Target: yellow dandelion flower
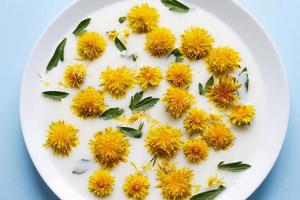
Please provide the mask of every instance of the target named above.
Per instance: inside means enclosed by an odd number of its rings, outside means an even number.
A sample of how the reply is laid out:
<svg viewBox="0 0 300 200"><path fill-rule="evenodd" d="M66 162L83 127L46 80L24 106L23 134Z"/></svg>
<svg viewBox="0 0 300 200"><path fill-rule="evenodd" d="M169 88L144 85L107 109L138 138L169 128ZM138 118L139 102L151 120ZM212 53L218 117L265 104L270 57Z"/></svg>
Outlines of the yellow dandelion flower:
<svg viewBox="0 0 300 200"><path fill-rule="evenodd" d="M84 90L79 91L75 96L72 101L71 109L73 110L73 113L79 117L86 119L87 118L96 118L100 117L102 113L106 110L106 107L104 103L104 96L102 92L98 91L93 87L89 86L91 87L88 87Z"/></svg>
<svg viewBox="0 0 300 200"><path fill-rule="evenodd" d="M223 178L220 178L216 175L209 177L207 181L207 183L208 187L212 187L222 185L224 184Z"/></svg>
<svg viewBox="0 0 300 200"><path fill-rule="evenodd" d="M48 135L45 143L44 146L53 150L54 155L61 156L65 157L69 155L72 149L72 148L76 147L79 143L77 133L78 133L78 129L77 129L71 124L69 124L64 121L56 121L58 122L53 122L50 126L48 131Z"/></svg>
<svg viewBox="0 0 300 200"><path fill-rule="evenodd" d="M94 157L95 161L102 165L104 167L110 168L114 167L121 161L126 162L129 151L129 142L125 135L117 129L109 128L108 128L103 131L97 132L94 137L94 139L90 140L89 145L90 145L90 149Z"/></svg>
<svg viewBox="0 0 300 200"><path fill-rule="evenodd" d="M107 34L109 40L114 41L115 39L119 34L119 32L115 30L111 30L113 31L108 31Z"/></svg>
<svg viewBox="0 0 300 200"><path fill-rule="evenodd" d="M171 31L172 30L163 27L159 27L150 32L146 35L145 50L149 52L152 56L159 57L164 55L168 55L174 49L175 45L176 38L175 37Z"/></svg>
<svg viewBox="0 0 300 200"><path fill-rule="evenodd" d="M147 90L149 88L157 87L162 79L162 74L159 67L156 67L144 66L140 68L137 78L140 85L143 90Z"/></svg>
<svg viewBox="0 0 300 200"><path fill-rule="evenodd" d="M170 82L173 86L178 87L182 87L190 84L192 80L192 71L190 66L189 65L177 62L176 62L172 64L168 68L166 76L166 80Z"/></svg>
<svg viewBox="0 0 300 200"><path fill-rule="evenodd" d="M100 197L105 197L111 194L113 190L115 179L107 170L100 169L100 170L94 172L92 176L89 177L89 182L88 187L89 191L93 193L96 196L102 198Z"/></svg>
<svg viewBox="0 0 300 200"><path fill-rule="evenodd" d="M232 123L233 124L240 126L242 126L246 124L250 124L252 121L254 117L255 113L255 109L253 105L238 105L234 107L233 108L229 116Z"/></svg>
<svg viewBox="0 0 300 200"><path fill-rule="evenodd" d="M209 146L214 148L216 150L225 150L232 146L235 139L235 136L234 136L226 125L219 123L215 123L217 124L211 124L206 132L204 132L203 137L203 138Z"/></svg>
<svg viewBox="0 0 300 200"><path fill-rule="evenodd" d="M77 44L77 52L80 57L85 60L91 61L96 59L100 57L102 55L106 48L106 43L103 37L99 34L95 32L85 32L87 33L83 33L80 37Z"/></svg>
<svg viewBox="0 0 300 200"><path fill-rule="evenodd" d="M169 159L176 155L182 144L181 138L182 134L180 130L171 127L167 125L161 125L159 126L150 128L150 130L147 136L145 141L145 145L148 149L149 153L154 156L161 158Z"/></svg>
<svg viewBox="0 0 300 200"><path fill-rule="evenodd" d="M207 159L209 151L208 146L204 140L200 139L191 139L193 140L188 140L185 144L183 148L184 154L188 161L195 163L198 163Z"/></svg>
<svg viewBox="0 0 300 200"><path fill-rule="evenodd" d="M212 87L208 89L207 95L210 101L211 101L217 106L220 108L225 109L227 108L234 102L239 98L237 94L237 91L241 86L234 77L229 76L225 76L220 78L218 84L213 85Z"/></svg>
<svg viewBox="0 0 300 200"><path fill-rule="evenodd" d="M209 72L218 75L228 74L239 68L239 62L241 61L241 57L239 56L239 52L238 52L231 48L227 47L219 47L221 48L216 48L211 50L208 57L206 59L206 64Z"/></svg>
<svg viewBox="0 0 300 200"><path fill-rule="evenodd" d="M185 118L183 123L184 125L184 127L190 135L202 133L205 129L207 125L208 120L207 115L202 109L196 108L191 108L188 112L188 116Z"/></svg>
<svg viewBox="0 0 300 200"><path fill-rule="evenodd" d="M186 57L191 60L197 60L207 56L211 50L212 49L212 45L214 41L213 37L210 35L206 29L193 27L184 32L184 33L181 37L181 47L180 47L182 54Z"/></svg>
<svg viewBox="0 0 300 200"><path fill-rule="evenodd" d="M148 178L141 173L139 172L135 173L135 174L127 176L125 182L123 186L123 189L129 199L136 200L144 200L147 196L149 193L150 183Z"/></svg>
<svg viewBox="0 0 300 200"><path fill-rule="evenodd" d="M67 67L64 73L64 81L66 86L72 88L78 88L82 85L87 74L87 72L85 68L82 64L74 64L76 65L71 65Z"/></svg>
<svg viewBox="0 0 300 200"><path fill-rule="evenodd" d="M184 200L188 198L192 193L192 182L194 175L192 170L188 168L178 168L174 165L172 166L160 166L157 171L157 180L159 184L157 187L161 189L161 193L164 199L167 200Z"/></svg>
<svg viewBox="0 0 300 200"><path fill-rule="evenodd" d="M121 98L125 96L130 89L134 88L134 86L136 82L135 78L135 74L131 70L124 66L122 66L115 69L113 69L109 67L105 68L107 69L101 73L101 77L102 81L101 85L103 86L105 91L106 91L112 96L116 98Z"/></svg>
<svg viewBox="0 0 300 200"><path fill-rule="evenodd" d="M180 88L173 87L169 87L163 97L163 102L165 103L166 111L171 113L172 117L176 119L177 118L181 117L181 115L185 112L195 103L194 96L187 91L187 90Z"/></svg>
<svg viewBox="0 0 300 200"><path fill-rule="evenodd" d="M133 31L133 32L140 33L146 33L151 31L155 28L157 27L159 20L159 14L155 8L148 5L150 4L146 3L141 5L132 7L127 15L127 19L129 26Z"/></svg>

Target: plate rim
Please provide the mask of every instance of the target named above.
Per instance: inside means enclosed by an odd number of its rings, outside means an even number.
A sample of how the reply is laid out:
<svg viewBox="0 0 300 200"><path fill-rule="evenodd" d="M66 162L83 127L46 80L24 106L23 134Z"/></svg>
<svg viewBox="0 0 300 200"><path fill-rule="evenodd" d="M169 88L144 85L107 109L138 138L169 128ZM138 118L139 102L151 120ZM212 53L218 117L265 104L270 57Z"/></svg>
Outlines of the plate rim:
<svg viewBox="0 0 300 200"><path fill-rule="evenodd" d="M286 107L285 114L282 118L283 120L284 128L283 126L284 131L280 140L280 144L278 147L276 152L273 152L273 159L269 162L269 166L266 167L267 171L257 182L256 186L244 193L245 200L252 194L254 193L256 189L260 186L265 179L270 173L276 162L280 154L287 132L289 122L290 108L290 96L288 80L284 64L277 48L275 44L271 38L269 34L262 25L250 11L246 9L244 5L236 0L227 0L229 4L235 6L251 19L260 30L264 37L271 46L270 46L274 52L278 60L279 68L281 74L283 79L283 85L286 90L283 92L287 93L285 95L286 105L283 105ZM26 66L23 71L22 79L20 85L19 108L19 115L22 132L23 137L27 151L36 169L43 180L58 198L64 199L64 194L60 191L57 190L57 186L54 185L53 182L49 181L49 177L46 176L44 171L39 167L39 161L35 159L33 151L30 146L28 140L25 135L24 130L24 104L23 106L24 98L24 88L26 76L30 67L29 65L32 58L37 49L37 47L40 43L42 39L45 35L49 28L53 26L60 17L66 12L73 9L79 3L85 0L75 0L63 8L48 24L44 29L38 38L33 47L27 61ZM116 3L120 1L116 1L111 3ZM189 2L193 0L185 0Z"/></svg>

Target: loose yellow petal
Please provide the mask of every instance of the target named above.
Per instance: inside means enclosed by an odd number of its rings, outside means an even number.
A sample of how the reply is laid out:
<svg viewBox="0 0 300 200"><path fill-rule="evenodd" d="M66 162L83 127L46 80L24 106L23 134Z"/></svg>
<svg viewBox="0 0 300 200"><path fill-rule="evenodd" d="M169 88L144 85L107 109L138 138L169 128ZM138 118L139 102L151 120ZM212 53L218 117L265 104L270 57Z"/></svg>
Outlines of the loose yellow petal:
<svg viewBox="0 0 300 200"><path fill-rule="evenodd" d="M78 41L77 48L77 52L81 59L91 61L98 58L102 55L106 48L106 43L103 37L99 34L95 32L86 32L81 35Z"/></svg>
<svg viewBox="0 0 300 200"><path fill-rule="evenodd" d="M193 108L188 111L188 115L187 116L184 120L184 127L190 135L197 134L202 134L202 133L205 129L207 127L207 123L208 121L207 114L201 109L197 108Z"/></svg>
<svg viewBox="0 0 300 200"><path fill-rule="evenodd" d="M119 99L120 98L124 97L130 89L134 88L134 87L136 83L135 75L133 71L124 66L122 66L115 69L113 69L109 67L105 68L107 69L101 73L101 77L100 78L102 81L101 86L103 86L105 91L109 93L112 96Z"/></svg>
<svg viewBox="0 0 300 200"><path fill-rule="evenodd" d="M82 64L77 64L73 65L69 65L65 71L64 74L64 81L66 86L72 88L79 88L83 83L87 74L85 67L84 68Z"/></svg>
<svg viewBox="0 0 300 200"><path fill-rule="evenodd" d="M226 125L219 123L215 123L217 124L211 124L208 129L203 135L203 139L205 140L208 145L208 146L212 147L216 150L225 150L232 146L235 139L235 136L234 136Z"/></svg>
<svg viewBox="0 0 300 200"><path fill-rule="evenodd" d="M182 134L180 130L171 127L167 125L159 125L161 126L151 128L146 138L145 142L145 146L147 147L150 154L157 157L168 159L172 158L177 153L180 148L182 144L181 138Z"/></svg>
<svg viewBox="0 0 300 200"><path fill-rule="evenodd" d="M191 139L193 140L188 140L185 144L183 148L184 154L188 161L195 163L199 163L202 161L206 160L208 157L209 150L208 146L204 140L200 139Z"/></svg>
<svg viewBox="0 0 300 200"><path fill-rule="evenodd" d="M144 66L140 68L138 75L138 81L140 85L143 90L147 90L148 88L152 88L157 87L162 79L162 74L159 67L156 67Z"/></svg>
<svg viewBox="0 0 300 200"><path fill-rule="evenodd" d="M44 146L53 150L54 155L66 157L70 154L71 150L79 144L77 133L78 133L78 129L76 129L73 125L69 124L64 121L56 121L58 122L53 122L50 126L48 131L48 135L45 143Z"/></svg>
<svg viewBox="0 0 300 200"><path fill-rule="evenodd" d="M197 60L207 56L211 50L214 40L212 36L210 35L206 29L193 27L184 32L184 33L181 37L181 45L180 49L184 56L191 60Z"/></svg>
<svg viewBox="0 0 300 200"><path fill-rule="evenodd" d="M241 57L240 57L238 52L231 48L227 47L219 47L221 48L216 48L211 50L209 55L206 59L206 64L209 72L214 74L215 75L225 75L230 73L234 71L239 68L239 62L241 61Z"/></svg>
<svg viewBox="0 0 300 200"><path fill-rule="evenodd" d="M126 195L129 199L136 200L145 200L149 193L150 183L147 177L142 174L142 173L139 172L135 173L135 174L127 176L125 182L123 186L123 189Z"/></svg>
<svg viewBox="0 0 300 200"><path fill-rule="evenodd" d="M224 184L223 178L220 178L216 175L214 176L209 177L207 181L208 187L212 187L222 185Z"/></svg>
<svg viewBox="0 0 300 200"><path fill-rule="evenodd" d="M110 195L113 190L115 179L113 176L111 176L109 172L105 170L101 170L101 169L99 170L94 172L92 176L90 176L89 181L88 187L89 191L93 193L96 196L101 198Z"/></svg>
<svg viewBox="0 0 300 200"><path fill-rule="evenodd" d="M253 105L238 105L234 107L233 108L229 116L230 117L230 121L235 125L242 126L246 124L250 124L252 122L255 115L255 109Z"/></svg>
<svg viewBox="0 0 300 200"><path fill-rule="evenodd" d="M103 167L110 168L114 167L122 161L124 162L127 161L127 157L129 152L129 142L125 135L117 129L109 128L108 128L103 131L97 132L92 140L91 139L89 143L90 145L90 149L94 157L95 161L103 166Z"/></svg>
<svg viewBox="0 0 300 200"><path fill-rule="evenodd" d="M91 118L96 118L100 117L102 113L106 110L106 107L104 103L104 96L102 92L98 91L93 87L90 86L84 90L79 91L75 96L73 99L72 103L71 108L72 109L74 114L84 119Z"/></svg>
<svg viewBox="0 0 300 200"><path fill-rule="evenodd" d="M157 27L159 20L159 15L156 9L152 7L150 7L148 3L146 3L141 5L132 7L127 15L127 19L129 26L133 31L133 32L140 33L145 33L149 32L155 28Z"/></svg>
<svg viewBox="0 0 300 200"><path fill-rule="evenodd" d="M176 62L172 64L168 68L166 76L166 80L170 82L173 86L177 87L181 87L186 86L190 84L192 80L192 70L190 66L189 65L177 62Z"/></svg>
<svg viewBox="0 0 300 200"><path fill-rule="evenodd" d="M163 97L163 102L165 103L166 111L171 113L172 117L176 119L182 116L183 113L185 112L195 103L194 96L187 91L187 90L180 88L173 87L169 87Z"/></svg>
<svg viewBox="0 0 300 200"><path fill-rule="evenodd" d="M170 54L173 49L174 49L175 45L176 38L175 37L171 31L172 30L163 27L159 27L148 33L146 36L145 50L149 52L151 56L158 57Z"/></svg>

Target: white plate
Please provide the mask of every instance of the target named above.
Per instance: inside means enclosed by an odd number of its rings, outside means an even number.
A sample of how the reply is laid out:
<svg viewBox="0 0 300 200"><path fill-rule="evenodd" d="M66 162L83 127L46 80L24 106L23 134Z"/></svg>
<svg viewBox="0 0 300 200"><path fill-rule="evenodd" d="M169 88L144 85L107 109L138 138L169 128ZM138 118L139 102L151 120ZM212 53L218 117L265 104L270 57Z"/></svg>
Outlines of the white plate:
<svg viewBox="0 0 300 200"><path fill-rule="evenodd" d="M251 82L249 93L243 97L242 102L254 104L257 110L257 114L254 122L248 129L242 130L231 127L237 138L234 146L228 151L217 153L211 150L209 160L198 166L187 164L180 154L176 160L180 166L188 165L195 170L195 182L204 185L206 178L216 173L225 180L227 188L223 193L218 196L219 200L234 200L245 199L260 185L271 169L280 151L285 135L288 122L289 104L289 98L287 81L282 63L273 44L262 28L250 14L236 2L231 0L200 0L186 3L192 7L191 16L169 12L158 0L147 0L150 4L155 6L161 14L160 24L171 28L175 33L177 38L186 27L193 25L206 27L216 39L216 45L228 45L237 49L243 57L242 64L248 68ZM91 120L83 121L72 115L69 107L74 91L70 90L71 94L63 103L56 103L41 97L41 91L48 89L57 89L56 82L62 78L62 74L67 64L74 63L76 39L71 33L78 22L88 16L94 17L88 30L101 32L103 34L114 27L121 28L117 21L118 17L124 16L130 7L143 1L142 0L130 1L119 0L112 4L110 0L78 0L65 9L48 27L42 35L33 50L24 73L22 84L20 102L20 116L25 143L35 166L48 186L62 199L97 199L88 192L87 186L88 176L99 167L94 163L88 172L79 176L73 175L71 172L80 158L85 157L91 158L88 148L88 141L96 131L108 126L113 125L112 122L105 123L100 120ZM69 158L59 158L53 157L50 150L41 147L45 140L47 128L51 121L63 119L79 126L80 146L73 151ZM170 63L170 59L159 60L151 58L143 50L143 36L129 38L128 47L137 51L140 57L136 64L118 57L118 51L111 43L104 56L91 64L89 68L89 79L84 86L91 85L97 86L99 82L99 75L106 65L116 66L124 64L133 66L147 63L155 65L165 66ZM56 46L64 37L68 38L66 49L65 61L43 78L52 82L47 89L38 78L38 73L45 74L45 68ZM229 173L217 171L216 165L220 160L231 161L241 160L252 164L252 168L242 173ZM133 171L129 164L123 164L112 171L117 178L115 190L109 199L125 199L124 195L121 190L121 186L124 180L124 176ZM146 152L140 152L139 148L143 148L143 142L135 140L130 140L132 146L129 160L139 164L151 158ZM209 77L202 62L192 62L195 78L190 90L197 95L197 85L198 81L204 82ZM163 107L160 103L150 113L154 113L165 123L172 123L173 126L180 127L180 123L173 123L163 111ZM160 199L159 192L155 187L154 177L149 176L152 182L151 193L148 199ZM204 98L197 96L198 104L208 112L213 108ZM120 105L124 107L128 104L128 98L120 102L107 98L110 105ZM154 95L162 94L162 89L150 92ZM138 89L130 91L129 96L135 93ZM165 89L167 83L163 82L161 87Z"/></svg>

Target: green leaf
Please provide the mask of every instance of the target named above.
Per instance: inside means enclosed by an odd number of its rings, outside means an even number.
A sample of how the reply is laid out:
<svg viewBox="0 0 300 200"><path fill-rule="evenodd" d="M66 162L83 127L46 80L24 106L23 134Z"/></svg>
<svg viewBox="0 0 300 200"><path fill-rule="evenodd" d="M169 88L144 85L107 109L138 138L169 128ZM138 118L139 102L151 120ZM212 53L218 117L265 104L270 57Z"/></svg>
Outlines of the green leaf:
<svg viewBox="0 0 300 200"><path fill-rule="evenodd" d="M242 162L242 161L230 163L224 164L224 161L221 161L218 165L218 169L228 171L234 172L238 172L246 170L252 166L250 165Z"/></svg>
<svg viewBox="0 0 300 200"><path fill-rule="evenodd" d="M145 123L141 122L138 128L139 129L135 129L130 127L120 127L120 126L118 127L120 131L124 133L130 137L137 138L141 138L142 136L142 129L144 124Z"/></svg>
<svg viewBox="0 0 300 200"><path fill-rule="evenodd" d="M202 84L200 82L198 85L198 90L200 95L204 95L204 89Z"/></svg>
<svg viewBox="0 0 300 200"><path fill-rule="evenodd" d="M249 88L249 84L250 82L248 74L247 73L247 78L245 84L246 89L248 92Z"/></svg>
<svg viewBox="0 0 300 200"><path fill-rule="evenodd" d="M205 95L209 88L211 88L214 84L214 80L213 76L211 76L206 83L204 89L204 93Z"/></svg>
<svg viewBox="0 0 300 200"><path fill-rule="evenodd" d="M169 8L169 10L176 12L188 12L190 8L185 5L182 3L176 0L161 0L161 1L165 6Z"/></svg>
<svg viewBox="0 0 300 200"><path fill-rule="evenodd" d="M177 48L175 48L170 54L169 56L172 55L176 56L175 57L175 62L182 62L183 60L183 55L179 49Z"/></svg>
<svg viewBox="0 0 300 200"><path fill-rule="evenodd" d="M115 37L115 45L118 49L120 52L126 51L127 49L125 46L118 37Z"/></svg>
<svg viewBox="0 0 300 200"><path fill-rule="evenodd" d="M123 114L124 112L124 110L117 107L115 108L111 108L105 111L101 116L103 118L105 119L103 120L107 120L115 118Z"/></svg>
<svg viewBox="0 0 300 200"><path fill-rule="evenodd" d="M133 53L134 54L132 54L128 57L131 58L134 62L137 61L138 57L137 55Z"/></svg>
<svg viewBox="0 0 300 200"><path fill-rule="evenodd" d="M141 92L137 92L133 97L132 95L129 107L131 109L133 109L136 104L142 99L143 95L143 91L139 91Z"/></svg>
<svg viewBox="0 0 300 200"><path fill-rule="evenodd" d="M79 23L77 27L73 32L74 35L77 36L86 31L85 28L90 24L91 18L86 18L88 19L85 19Z"/></svg>
<svg viewBox="0 0 300 200"><path fill-rule="evenodd" d="M51 71L54 67L56 67L59 61L64 61L64 50L67 39L65 37L59 44L55 50L54 54L50 60L47 66L46 71L47 72Z"/></svg>
<svg viewBox="0 0 300 200"><path fill-rule="evenodd" d="M149 109L153 107L159 100L159 98L153 98L150 96L148 97L147 97L143 99L136 104L135 105L131 110L136 111L144 111Z"/></svg>
<svg viewBox="0 0 300 200"><path fill-rule="evenodd" d="M155 155L149 162L151 163L152 161L152 167L154 167L157 160L157 157Z"/></svg>
<svg viewBox="0 0 300 200"><path fill-rule="evenodd" d="M41 93L44 95L42 96L49 98L53 100L60 101L62 101L60 100L68 96L69 94L70 93L59 91L45 91Z"/></svg>
<svg viewBox="0 0 300 200"><path fill-rule="evenodd" d="M120 17L119 17L118 21L120 22L118 23L122 23L126 21L126 17L124 16Z"/></svg>
<svg viewBox="0 0 300 200"><path fill-rule="evenodd" d="M247 72L247 67L242 68L244 69L239 73L239 76L245 72Z"/></svg>
<svg viewBox="0 0 300 200"><path fill-rule="evenodd" d="M225 190L225 187L222 185L220 185L218 189L211 190L197 194L191 197L190 200L212 200L216 197L224 190Z"/></svg>

